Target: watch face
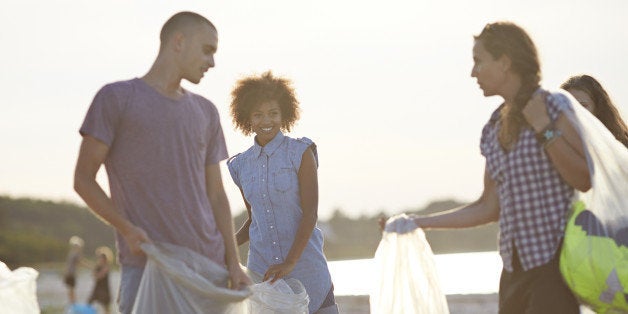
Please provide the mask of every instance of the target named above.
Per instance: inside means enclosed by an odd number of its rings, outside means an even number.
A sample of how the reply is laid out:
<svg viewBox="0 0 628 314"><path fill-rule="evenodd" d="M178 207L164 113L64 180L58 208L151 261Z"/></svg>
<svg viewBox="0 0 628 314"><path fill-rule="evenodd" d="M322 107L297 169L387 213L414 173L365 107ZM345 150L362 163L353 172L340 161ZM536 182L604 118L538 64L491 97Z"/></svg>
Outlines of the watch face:
<svg viewBox="0 0 628 314"><path fill-rule="evenodd" d="M549 129L545 131L543 135L544 139L547 140L553 138L555 135L555 131L551 129Z"/></svg>
<svg viewBox="0 0 628 314"><path fill-rule="evenodd" d="M543 132L543 141L547 142L548 141L555 138L559 137L562 133L561 134L560 130L553 129L549 129Z"/></svg>

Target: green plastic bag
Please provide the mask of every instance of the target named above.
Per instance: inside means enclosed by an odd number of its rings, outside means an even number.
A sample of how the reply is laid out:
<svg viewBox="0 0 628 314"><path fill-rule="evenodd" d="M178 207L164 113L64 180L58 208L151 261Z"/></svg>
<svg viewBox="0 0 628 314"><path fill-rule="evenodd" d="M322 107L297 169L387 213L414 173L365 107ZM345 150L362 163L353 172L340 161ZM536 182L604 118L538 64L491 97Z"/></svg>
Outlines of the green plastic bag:
<svg viewBox="0 0 628 314"><path fill-rule="evenodd" d="M584 202L578 201L573 204L572 213L566 228L566 235L561 253L560 269L567 284L579 300L599 313L623 313L628 312L628 276L628 248L624 245L618 245L614 239L608 237L591 235L587 233L586 228L576 223L577 217L583 217L588 214Z"/></svg>

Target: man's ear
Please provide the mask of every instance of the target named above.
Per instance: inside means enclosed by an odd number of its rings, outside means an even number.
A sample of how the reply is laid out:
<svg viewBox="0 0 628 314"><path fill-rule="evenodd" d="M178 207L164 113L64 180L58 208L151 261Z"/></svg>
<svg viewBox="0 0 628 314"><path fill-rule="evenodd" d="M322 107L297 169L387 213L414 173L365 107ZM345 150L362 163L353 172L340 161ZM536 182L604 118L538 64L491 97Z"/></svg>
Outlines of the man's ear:
<svg viewBox="0 0 628 314"><path fill-rule="evenodd" d="M185 38L184 34L181 32L177 32L173 35L172 42L174 51L179 52L183 49Z"/></svg>

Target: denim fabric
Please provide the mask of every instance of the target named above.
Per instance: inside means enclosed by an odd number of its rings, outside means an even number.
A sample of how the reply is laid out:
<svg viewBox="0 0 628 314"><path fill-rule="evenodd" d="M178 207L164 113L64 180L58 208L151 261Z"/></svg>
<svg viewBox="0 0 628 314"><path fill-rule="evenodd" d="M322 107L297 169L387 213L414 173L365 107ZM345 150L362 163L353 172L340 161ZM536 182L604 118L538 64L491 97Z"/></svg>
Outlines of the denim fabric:
<svg viewBox="0 0 628 314"><path fill-rule="evenodd" d="M121 275L119 291L118 296L118 309L121 314L130 314L133 308L135 299L137 295L138 289L140 284L144 269L144 267L133 266L127 265L121 265Z"/></svg>
<svg viewBox="0 0 628 314"><path fill-rule="evenodd" d="M302 215L299 190L298 173L303 153L309 147L316 153L316 146L309 138L292 139L279 132L275 138L263 147L256 143L248 150L231 158L227 163L231 175L235 183L241 189L246 200L251 206L252 222L249 229L250 247L247 264L248 268L261 274L265 273L269 266L284 262L294 240ZM287 277L296 278L303 283L310 298L309 309L311 313L319 309L331 287L331 279L323 249L323 237L320 229L315 228L295 268Z"/></svg>

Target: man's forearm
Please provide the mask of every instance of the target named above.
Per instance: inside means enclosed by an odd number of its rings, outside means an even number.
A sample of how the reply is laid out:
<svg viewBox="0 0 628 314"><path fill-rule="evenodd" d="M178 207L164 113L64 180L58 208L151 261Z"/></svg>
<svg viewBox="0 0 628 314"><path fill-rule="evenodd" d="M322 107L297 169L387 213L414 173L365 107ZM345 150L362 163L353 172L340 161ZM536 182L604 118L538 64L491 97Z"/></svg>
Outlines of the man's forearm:
<svg viewBox="0 0 628 314"><path fill-rule="evenodd" d="M228 201L225 193L224 192L209 198L212 205L212 208L217 227L223 238L225 249L225 261L228 267L230 267L240 263L239 255L236 249L236 243L234 233L234 228Z"/></svg>
<svg viewBox="0 0 628 314"><path fill-rule="evenodd" d="M74 186L75 190L88 206L94 214L106 223L114 227L118 231L124 235L132 225L131 223L119 214L110 198L106 194L95 180L96 179L87 178L79 176L75 176L75 181Z"/></svg>

